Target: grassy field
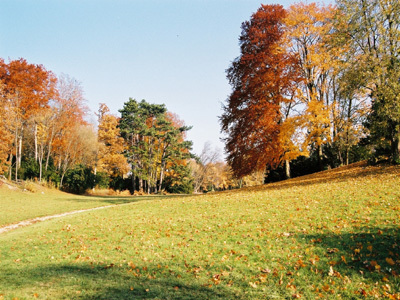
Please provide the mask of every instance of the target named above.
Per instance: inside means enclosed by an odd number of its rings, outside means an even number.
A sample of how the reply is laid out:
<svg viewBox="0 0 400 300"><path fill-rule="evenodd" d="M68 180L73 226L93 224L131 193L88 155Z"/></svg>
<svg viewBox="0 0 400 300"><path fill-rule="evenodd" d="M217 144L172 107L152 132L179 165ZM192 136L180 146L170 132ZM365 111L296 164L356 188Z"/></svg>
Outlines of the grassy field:
<svg viewBox="0 0 400 300"><path fill-rule="evenodd" d="M87 197L69 194L53 189L48 189L33 183L29 183L22 185L9 184L4 181L0 181L0 227L6 225L29 219L72 211L116 204L120 204L134 202L145 199L140 199L132 197L116 197L112 196L96 197ZM35 192L28 191L27 188Z"/></svg>
<svg viewBox="0 0 400 300"><path fill-rule="evenodd" d="M391 166L371 167L358 165L256 188L197 196L153 198L149 201L143 201L51 220L0 235L0 299L298 299L400 299L400 168Z"/></svg>

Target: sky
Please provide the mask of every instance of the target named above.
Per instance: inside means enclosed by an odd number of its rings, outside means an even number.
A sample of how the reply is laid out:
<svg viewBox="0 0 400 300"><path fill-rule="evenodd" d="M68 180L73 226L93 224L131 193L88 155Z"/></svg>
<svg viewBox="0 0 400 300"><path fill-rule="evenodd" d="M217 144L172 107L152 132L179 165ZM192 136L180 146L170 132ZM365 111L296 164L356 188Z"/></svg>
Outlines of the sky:
<svg viewBox="0 0 400 300"><path fill-rule="evenodd" d="M85 98L92 113L91 119L95 122L94 112L98 110L99 103L106 103L113 114L120 116L118 111L131 98L157 104L165 104L168 110L179 115L186 125L194 127L187 133L187 139L193 142L193 152L199 155L207 141L223 155L224 146L220 129L219 117L222 113L222 107L231 91L225 71L240 53L238 42L242 22L249 20L252 14L263 4L280 4L287 7L296 1L241 0L45 0L0 0L0 57L7 61L22 58L33 64L40 64L57 75L66 74L80 82L83 88Z"/></svg>

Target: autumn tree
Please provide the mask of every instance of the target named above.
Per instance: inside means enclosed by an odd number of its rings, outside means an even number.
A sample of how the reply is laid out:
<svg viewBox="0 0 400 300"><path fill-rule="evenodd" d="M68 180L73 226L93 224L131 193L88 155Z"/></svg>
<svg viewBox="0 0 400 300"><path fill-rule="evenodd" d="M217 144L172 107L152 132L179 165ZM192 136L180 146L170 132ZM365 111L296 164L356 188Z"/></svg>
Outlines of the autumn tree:
<svg viewBox="0 0 400 300"><path fill-rule="evenodd" d="M220 152L217 148L212 148L211 142L206 142L203 147L202 151L200 155L191 160L190 165L191 173L193 180L194 192L197 193L202 189L204 190L208 184L208 178L212 168L213 168L213 165L220 161L221 161Z"/></svg>
<svg viewBox="0 0 400 300"><path fill-rule="evenodd" d="M226 104L223 108L224 112L221 117L222 131L227 135L225 139L228 162L236 176L240 177L259 170L265 170L266 166L276 166L281 162L284 151L279 136L282 119L281 106L289 101L295 75L293 66L295 62L294 58L283 51L280 43L284 35L284 20L287 14L281 5L263 5L252 16L250 20L242 23L242 33L239 40L241 52L240 56L236 58L227 72L227 77L233 89Z"/></svg>
<svg viewBox="0 0 400 300"><path fill-rule="evenodd" d="M300 115L300 122L299 126L303 127L306 133L304 141L304 147L314 146L317 150L320 166L322 169L323 145L332 141L331 136L331 122L330 107L331 103L330 82L334 63L334 59L328 49L329 35L333 27L332 21L335 9L331 6L323 6L312 3L308 4L300 2L289 7L285 21L285 41L286 51L299 58L297 66L300 74L300 78L295 96L304 105L304 109Z"/></svg>
<svg viewBox="0 0 400 300"><path fill-rule="evenodd" d="M90 166L94 166L97 142L97 138L93 126L89 125L85 120L87 109L83 95L83 90L81 84L75 79L64 74L59 77L57 88L59 95L52 105L54 109L55 117L55 121L49 132L48 143L49 141L48 158L51 152L56 166L60 173L61 180L60 185L61 187L66 172L77 164L84 164Z"/></svg>
<svg viewBox="0 0 400 300"><path fill-rule="evenodd" d="M33 115L37 114L43 109L47 108L50 100L54 98L56 94L55 83L56 85L56 78L52 73L48 71L41 65L29 64L25 59L11 61L7 64L2 64L1 80L4 85L4 92L7 99L7 112L8 116L12 121L11 133L13 137L13 146L9 154L9 165L15 157L15 179L18 179L18 170L21 165L23 141L25 135L28 127L28 121ZM9 174L11 179L11 168Z"/></svg>
<svg viewBox="0 0 400 300"><path fill-rule="evenodd" d="M8 170L10 163L8 159L13 140L12 135L12 129L11 131L12 125L8 114L9 112L9 104L5 96L3 83L0 80L0 133L1 131L0 138L0 174L4 174ZM4 62L0 59L0 64L4 66ZM4 70L4 68L0 65L0 70Z"/></svg>
<svg viewBox="0 0 400 300"><path fill-rule="evenodd" d="M368 117L368 121L371 137L377 147L389 145L392 161L399 162L400 150L400 86L399 82L400 74L400 5L398 1L392 0L375 0L371 1L361 0L354 1L338 0L337 2L339 11L337 15L336 28L339 34L339 39L344 45L348 46L352 55L348 58L351 64L346 70L347 78L354 78L350 91L356 93L367 95L372 100L371 112Z"/></svg>
<svg viewBox="0 0 400 300"><path fill-rule="evenodd" d="M163 182L167 169L174 171L175 174L179 175L180 180L175 180L173 184L176 185L180 183L187 186L190 181L189 174L190 172L187 165L187 160L190 156L190 151L192 147L192 142L186 140L186 132L192 128L190 126L186 126L184 122L175 114L167 111L158 128L159 133L157 142L158 146L158 154L160 163L159 165L158 188L158 192L161 192L163 186ZM167 175L171 176L171 171Z"/></svg>
<svg viewBox="0 0 400 300"><path fill-rule="evenodd" d="M98 153L97 170L108 174L112 178L119 176L123 176L128 173L129 167L126 158L123 153L125 148L124 145L124 140L120 135L120 130L118 126L119 123L117 117L110 114L107 105L101 102L99 109L98 118L99 125L98 126L98 140L99 146Z"/></svg>

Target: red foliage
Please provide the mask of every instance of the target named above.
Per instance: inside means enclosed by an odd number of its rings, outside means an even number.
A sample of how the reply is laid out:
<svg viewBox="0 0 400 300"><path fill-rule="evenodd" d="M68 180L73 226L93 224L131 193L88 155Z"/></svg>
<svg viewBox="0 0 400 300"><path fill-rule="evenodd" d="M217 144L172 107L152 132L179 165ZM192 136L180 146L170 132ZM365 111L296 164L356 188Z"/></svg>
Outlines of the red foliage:
<svg viewBox="0 0 400 300"><path fill-rule="evenodd" d="M283 36L284 30L283 20L286 16L286 12L281 5L262 5L256 13L252 15L251 20L242 23L242 34L240 38L241 54L227 71L227 76L234 90L228 99L228 103L224 108L224 112L221 117L222 129L228 136L225 140L228 157L228 162L231 166L236 176L240 177L259 170L263 170L268 166L274 166L279 163L282 156L282 148L279 141L280 123L282 119L280 108L282 103L288 101L285 97L291 87L295 75L292 69L294 59L279 49L279 43Z"/></svg>
<svg viewBox="0 0 400 300"><path fill-rule="evenodd" d="M14 102L15 106L19 111L25 120L42 108L47 107L49 100L56 96L56 91L55 87L56 83L56 78L52 72L48 71L41 65L29 64L26 60L22 58L18 60L10 61L8 65L3 65L0 75L2 80L6 87L5 92Z"/></svg>

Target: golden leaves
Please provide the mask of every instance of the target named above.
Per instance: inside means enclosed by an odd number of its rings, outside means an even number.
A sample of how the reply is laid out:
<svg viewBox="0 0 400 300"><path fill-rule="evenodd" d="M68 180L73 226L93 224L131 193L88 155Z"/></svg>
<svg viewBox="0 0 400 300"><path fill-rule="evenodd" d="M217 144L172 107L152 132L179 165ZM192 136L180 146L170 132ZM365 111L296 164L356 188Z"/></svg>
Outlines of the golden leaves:
<svg viewBox="0 0 400 300"><path fill-rule="evenodd" d="M249 282L249 285L253 288L257 288L257 284L252 282Z"/></svg>
<svg viewBox="0 0 400 300"><path fill-rule="evenodd" d="M396 265L395 264L394 260L391 258L387 258L385 259L388 264L392 266Z"/></svg>

